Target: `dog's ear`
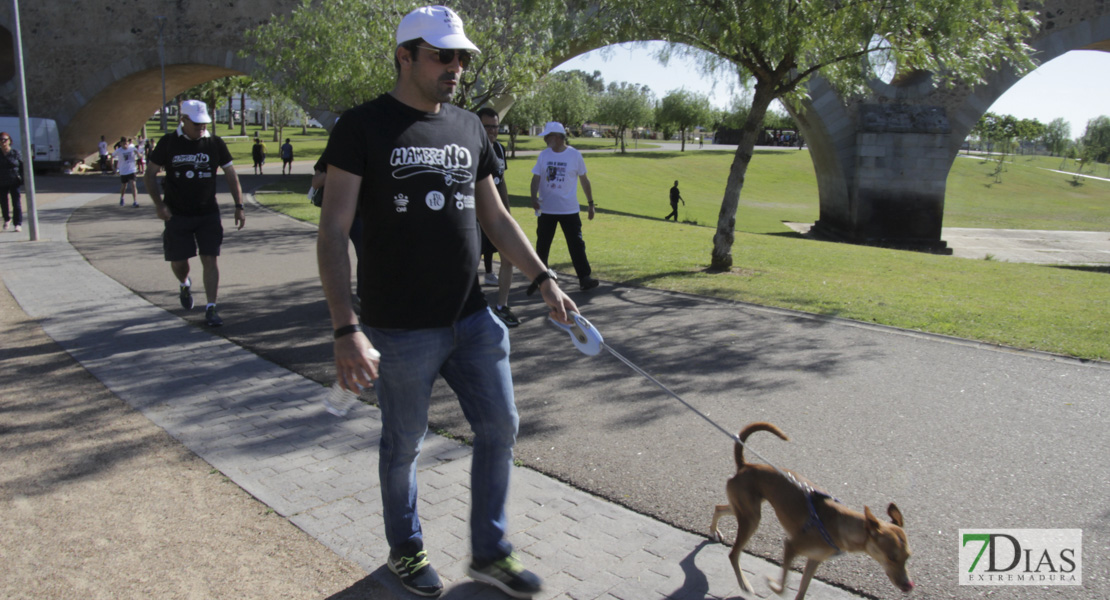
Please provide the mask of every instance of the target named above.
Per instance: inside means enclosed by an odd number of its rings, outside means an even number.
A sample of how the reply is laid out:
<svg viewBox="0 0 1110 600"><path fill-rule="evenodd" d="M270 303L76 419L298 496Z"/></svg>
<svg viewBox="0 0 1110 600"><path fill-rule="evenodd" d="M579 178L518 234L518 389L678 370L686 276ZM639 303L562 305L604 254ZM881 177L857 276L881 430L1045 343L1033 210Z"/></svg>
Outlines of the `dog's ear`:
<svg viewBox="0 0 1110 600"><path fill-rule="evenodd" d="M870 510L869 507L865 506L865 512L866 528L869 533L877 532L880 528L880 522Z"/></svg>
<svg viewBox="0 0 1110 600"><path fill-rule="evenodd" d="M899 509L894 503L890 503L888 507L887 513L891 518L894 524L900 527L904 528L904 520L902 514Z"/></svg>

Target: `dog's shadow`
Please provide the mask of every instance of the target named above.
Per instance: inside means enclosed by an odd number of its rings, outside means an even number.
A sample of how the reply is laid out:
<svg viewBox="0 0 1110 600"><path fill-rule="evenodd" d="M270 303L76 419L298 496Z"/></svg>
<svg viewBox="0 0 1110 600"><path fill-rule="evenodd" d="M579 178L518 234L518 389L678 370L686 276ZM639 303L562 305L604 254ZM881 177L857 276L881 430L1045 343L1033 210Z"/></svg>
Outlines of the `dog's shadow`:
<svg viewBox="0 0 1110 600"><path fill-rule="evenodd" d="M701 542L685 557L679 562L684 574L683 585L666 596L670 600L707 600L718 596L710 596L708 579L703 571L696 566L696 557L704 548L717 546L721 543L706 539ZM747 596L732 596L738 600L744 600Z"/></svg>

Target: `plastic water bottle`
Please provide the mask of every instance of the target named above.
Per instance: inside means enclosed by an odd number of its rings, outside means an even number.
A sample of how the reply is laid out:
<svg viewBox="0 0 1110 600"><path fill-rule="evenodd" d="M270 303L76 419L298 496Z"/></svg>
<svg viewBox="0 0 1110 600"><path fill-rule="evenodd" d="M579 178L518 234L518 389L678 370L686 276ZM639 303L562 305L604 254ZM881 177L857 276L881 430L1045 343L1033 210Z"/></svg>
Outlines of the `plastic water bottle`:
<svg viewBox="0 0 1110 600"><path fill-rule="evenodd" d="M349 413L351 409L358 405L360 401L360 395L345 389L337 382L331 386L323 401L325 408L329 413L339 417L344 417ZM374 349L369 349L366 355L372 360L376 360L380 359L380 353ZM360 390L365 389L359 386Z"/></svg>

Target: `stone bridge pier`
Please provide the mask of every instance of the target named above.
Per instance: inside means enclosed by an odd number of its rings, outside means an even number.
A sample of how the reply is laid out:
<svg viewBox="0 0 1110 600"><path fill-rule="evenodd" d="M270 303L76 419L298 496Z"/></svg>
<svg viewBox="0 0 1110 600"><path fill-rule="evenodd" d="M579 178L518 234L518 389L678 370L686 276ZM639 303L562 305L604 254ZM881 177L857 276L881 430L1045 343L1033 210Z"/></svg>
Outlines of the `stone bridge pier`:
<svg viewBox="0 0 1110 600"><path fill-rule="evenodd" d="M873 81L871 96L845 99L821 79L814 79L803 112L795 115L810 147L820 189L820 214L812 233L828 239L946 253L951 253L941 235L947 176L968 134L991 105L1020 78L1010 69L988 74L985 83L974 88L938 89L927 73L920 73L894 85ZM1101 0L1047 0L1043 8L1041 30L1029 40L1039 65L1072 50L1110 51L1110 12ZM1098 77L1103 75L1091 73L1076 77Z"/></svg>
<svg viewBox="0 0 1110 600"><path fill-rule="evenodd" d="M134 135L162 103L162 58L158 41L163 45L167 99L205 81L238 74L254 76L258 66L251 57L242 55L243 33L300 5L302 0L119 0L106 3L22 1L20 6L29 113L55 119L60 127L63 159L73 161L94 154L101 135L111 140ZM1020 78L1014 73L1003 71L991 74L981 86L951 90L936 89L927 73L914 74L893 85L874 82L867 97L844 97L819 78L812 81L804 110L795 115L810 148L819 186L820 214L814 230L817 234L844 241L946 252L948 246L941 238L947 175L964 139L990 105ZM1110 50L1110 7L1105 0L1046 0L1040 9L1041 29L1029 40L1042 64L1070 50ZM0 2L0 114L13 114L17 105L12 28L11 3ZM565 39L568 54L554 57L557 63L600 46L587 39ZM594 0L567 0L568 12L595 10ZM328 115L310 110L323 123L334 122ZM461 0L458 7L465 16L467 5L480 0Z"/></svg>

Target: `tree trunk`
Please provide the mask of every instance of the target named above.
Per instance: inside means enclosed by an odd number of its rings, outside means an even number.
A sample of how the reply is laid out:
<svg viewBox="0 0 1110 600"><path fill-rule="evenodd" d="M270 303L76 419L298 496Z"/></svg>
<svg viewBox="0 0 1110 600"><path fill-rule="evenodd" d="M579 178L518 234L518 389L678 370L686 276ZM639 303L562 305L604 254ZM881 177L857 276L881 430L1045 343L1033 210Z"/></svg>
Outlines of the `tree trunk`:
<svg viewBox="0 0 1110 600"><path fill-rule="evenodd" d="M731 269L733 261L731 252L735 237L736 213L741 192L744 185L746 174L763 121L769 106L774 97L772 84L764 83L756 83L752 105L742 129L739 143L730 170L718 219L717 230L714 236L710 269L714 271L727 271Z"/></svg>
<svg viewBox="0 0 1110 600"><path fill-rule="evenodd" d="M228 93L228 127L231 131L234 127L234 121L233 98L233 94Z"/></svg>
<svg viewBox="0 0 1110 600"><path fill-rule="evenodd" d="M686 133L686 129L681 127L680 131L681 131L680 137L681 135L681 152L685 152Z"/></svg>
<svg viewBox="0 0 1110 600"><path fill-rule="evenodd" d="M245 102L246 92L242 90L240 95L241 103L240 130L240 136L246 136L246 122L247 114Z"/></svg>

